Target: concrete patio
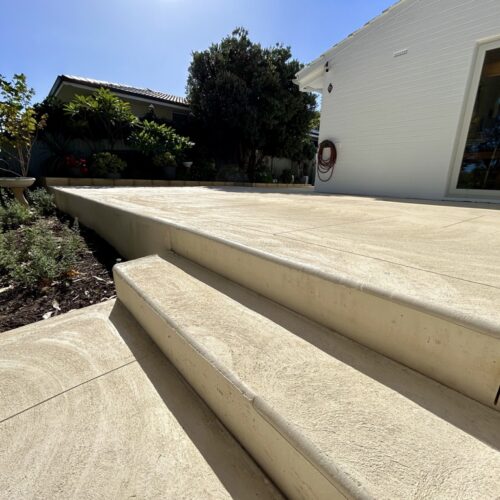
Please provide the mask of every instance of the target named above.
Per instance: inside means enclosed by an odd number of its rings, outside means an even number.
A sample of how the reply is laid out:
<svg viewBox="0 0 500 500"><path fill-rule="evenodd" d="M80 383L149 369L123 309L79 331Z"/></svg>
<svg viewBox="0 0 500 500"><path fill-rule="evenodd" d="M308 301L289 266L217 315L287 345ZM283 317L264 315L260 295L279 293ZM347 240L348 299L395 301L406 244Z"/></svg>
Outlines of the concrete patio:
<svg viewBox="0 0 500 500"><path fill-rule="evenodd" d="M494 407L499 390L500 278L497 250L500 244L500 213L498 205L440 203L406 200L321 195L303 190L262 190L239 188L55 188L56 196L61 207L95 229L128 258L133 258L173 251L403 363Z"/></svg>
<svg viewBox="0 0 500 500"><path fill-rule="evenodd" d="M6 333L1 339L0 369L8 374L0 388L5 407L0 428L9 447L0 457L4 483L0 487L12 496L55 496L87 488L96 495L153 497L161 490L167 498L276 497L280 491L291 498L497 498L500 490L500 410L500 269L497 250L500 243L500 211L497 205L457 204L320 195L307 191L207 187L155 188L81 188L54 188L58 206L97 231L131 261L115 266L118 300ZM139 471L130 481L114 471L122 462ZM166 457L159 468L151 457ZM76 429L63 439L63 428ZM90 444L74 455L84 441ZM51 454L59 446L60 456Z"/></svg>

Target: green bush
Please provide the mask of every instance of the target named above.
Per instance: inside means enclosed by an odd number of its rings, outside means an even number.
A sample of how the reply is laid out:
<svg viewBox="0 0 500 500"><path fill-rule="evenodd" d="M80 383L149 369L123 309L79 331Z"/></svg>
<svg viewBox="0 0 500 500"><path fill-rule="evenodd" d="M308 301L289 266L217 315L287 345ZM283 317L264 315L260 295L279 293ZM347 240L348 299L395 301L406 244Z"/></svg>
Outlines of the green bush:
<svg viewBox="0 0 500 500"><path fill-rule="evenodd" d="M94 174L98 176L116 175L121 174L126 167L126 162L120 158L116 155L108 152L103 152L92 155L92 169Z"/></svg>
<svg viewBox="0 0 500 500"><path fill-rule="evenodd" d="M29 192L29 198L31 202L31 206L34 208L38 215L45 216L49 215L53 215L56 211L56 206L54 200L54 196L45 189L41 188L37 189Z"/></svg>
<svg viewBox="0 0 500 500"><path fill-rule="evenodd" d="M83 243L79 233L65 226L55 235L45 221L39 220L33 225L22 230L10 231L0 235L0 272L5 273L18 285L31 289L48 285L53 281L64 278L75 266L78 256L83 251Z"/></svg>
<svg viewBox="0 0 500 500"><path fill-rule="evenodd" d="M147 157L153 157L165 153L170 153L175 156L177 160L181 159L184 152L192 146L188 138L178 135L173 128L166 125L149 120L143 120L135 129L130 136L128 140L132 146Z"/></svg>
<svg viewBox="0 0 500 500"><path fill-rule="evenodd" d="M200 159L194 162L190 170L190 180L208 181L212 181L216 179L217 170L216 169L215 161L203 159Z"/></svg>
<svg viewBox="0 0 500 500"><path fill-rule="evenodd" d="M24 224L30 223L34 217L30 210L14 200L9 200L5 206L0 206L0 231L5 231L11 229L15 229Z"/></svg>
<svg viewBox="0 0 500 500"><path fill-rule="evenodd" d="M173 167L177 166L177 162L174 155L171 153L167 152L163 152L154 156L152 162L155 167L160 168Z"/></svg>

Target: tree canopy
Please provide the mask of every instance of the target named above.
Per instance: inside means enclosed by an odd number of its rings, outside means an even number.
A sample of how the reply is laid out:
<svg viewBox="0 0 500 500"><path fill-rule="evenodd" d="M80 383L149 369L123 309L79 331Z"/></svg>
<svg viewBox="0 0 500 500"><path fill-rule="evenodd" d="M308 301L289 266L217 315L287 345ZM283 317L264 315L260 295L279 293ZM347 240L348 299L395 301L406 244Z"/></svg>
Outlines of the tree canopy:
<svg viewBox="0 0 500 500"><path fill-rule="evenodd" d="M220 42L201 52L194 52L187 83L187 92L199 137L195 137L197 143L203 142L214 156L236 162L247 171L249 179L253 181L256 169L265 155L296 157L304 147L316 106L316 99L313 94L301 93L293 81L296 73L302 66L297 60L293 59L290 48L280 44L267 48L251 41L248 32L241 27Z"/></svg>

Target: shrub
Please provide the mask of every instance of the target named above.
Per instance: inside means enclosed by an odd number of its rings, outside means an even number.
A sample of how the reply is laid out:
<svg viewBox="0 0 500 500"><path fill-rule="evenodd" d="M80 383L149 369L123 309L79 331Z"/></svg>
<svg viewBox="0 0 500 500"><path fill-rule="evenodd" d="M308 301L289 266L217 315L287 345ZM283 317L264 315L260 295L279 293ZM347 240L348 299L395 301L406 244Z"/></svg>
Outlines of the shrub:
<svg viewBox="0 0 500 500"><path fill-rule="evenodd" d="M201 159L194 162L193 166L191 167L190 176L191 180L208 181L212 181L216 179L216 174L217 172L215 162L212 160L203 160Z"/></svg>
<svg viewBox="0 0 500 500"><path fill-rule="evenodd" d="M153 157L165 153L170 153L179 160L187 149L192 146L188 138L178 135L172 127L149 120L143 120L132 133L129 138L129 143L135 148L147 157Z"/></svg>
<svg viewBox="0 0 500 500"><path fill-rule="evenodd" d="M15 229L24 224L26 224L32 221L34 217L32 213L29 209L25 207L15 200L11 200L6 203L5 207L0 206L0 230L5 231L11 229Z"/></svg>
<svg viewBox="0 0 500 500"><path fill-rule="evenodd" d="M115 175L121 174L126 167L126 162L120 158L116 155L108 152L103 152L92 155L92 165L93 171L96 175L100 176Z"/></svg>
<svg viewBox="0 0 500 500"><path fill-rule="evenodd" d="M153 158L153 165L158 168L173 167L177 166L177 162L174 155L173 154L168 152L164 152L156 155Z"/></svg>
<svg viewBox="0 0 500 500"><path fill-rule="evenodd" d="M29 196L32 206L38 215L45 216L54 214L56 211L56 206L54 200L54 196L45 189L41 188L29 192Z"/></svg>
<svg viewBox="0 0 500 500"><path fill-rule="evenodd" d="M83 250L83 244L80 235L65 225L56 236L47 226L46 222L39 220L32 226L20 231L10 231L0 235L0 271L7 274L14 281L21 286L32 289L49 284L53 281L63 278L72 270L77 260L78 254Z"/></svg>
<svg viewBox="0 0 500 500"><path fill-rule="evenodd" d="M261 166L256 168L255 175L255 182L267 183L271 183L273 182L273 178L271 172L268 167L263 166Z"/></svg>

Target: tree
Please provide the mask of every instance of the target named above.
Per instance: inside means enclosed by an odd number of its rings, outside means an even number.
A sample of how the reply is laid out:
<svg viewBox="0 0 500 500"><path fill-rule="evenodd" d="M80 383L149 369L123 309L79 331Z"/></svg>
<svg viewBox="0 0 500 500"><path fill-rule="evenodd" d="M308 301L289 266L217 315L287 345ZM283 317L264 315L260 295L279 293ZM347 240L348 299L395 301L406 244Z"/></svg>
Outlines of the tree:
<svg viewBox="0 0 500 500"><path fill-rule="evenodd" d="M241 27L217 44L213 44L205 51L193 53L193 59L189 69L187 91L198 136L196 142L203 142L214 156L230 161L235 161L246 170L250 181L254 180L257 167L261 164L263 157L268 155L293 156L307 135L316 104L315 95L302 93L292 81L302 64L292 58L290 48L279 44L270 48L265 48L249 39L248 32Z"/></svg>
<svg viewBox="0 0 500 500"><path fill-rule="evenodd" d="M107 89L100 88L90 95L75 95L71 102L64 106L64 110L73 121L78 135L89 142L93 150L100 141L106 141L112 151L116 143L125 140L138 120L132 112L129 103L119 98Z"/></svg>
<svg viewBox="0 0 500 500"><path fill-rule="evenodd" d="M31 103L35 91L27 85L26 75L22 74L15 74L10 82L0 75L0 94L2 99L0 103L0 152L14 161L21 175L26 177L28 174L33 146L37 133L45 125L46 115L41 115L38 119ZM9 168L1 170L18 173Z"/></svg>

